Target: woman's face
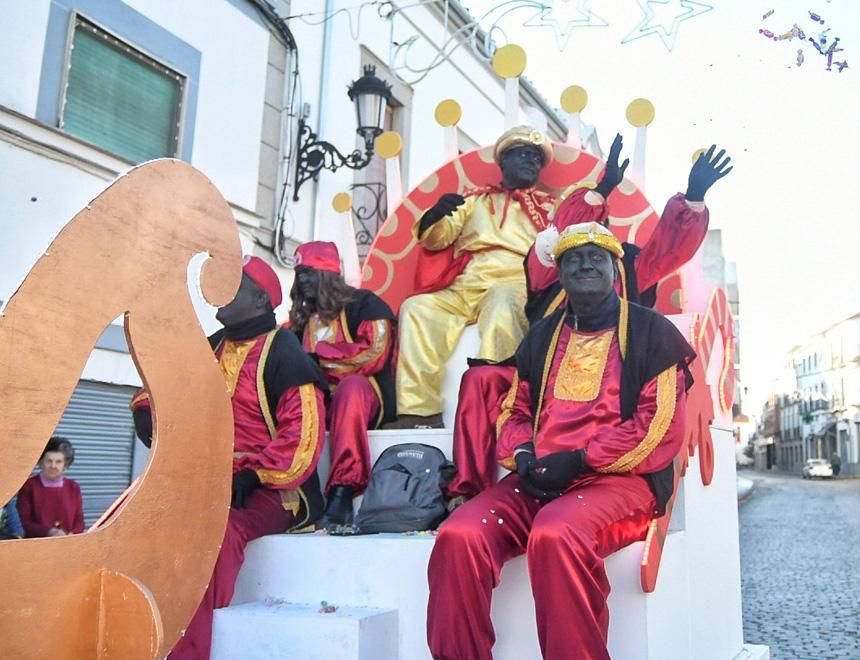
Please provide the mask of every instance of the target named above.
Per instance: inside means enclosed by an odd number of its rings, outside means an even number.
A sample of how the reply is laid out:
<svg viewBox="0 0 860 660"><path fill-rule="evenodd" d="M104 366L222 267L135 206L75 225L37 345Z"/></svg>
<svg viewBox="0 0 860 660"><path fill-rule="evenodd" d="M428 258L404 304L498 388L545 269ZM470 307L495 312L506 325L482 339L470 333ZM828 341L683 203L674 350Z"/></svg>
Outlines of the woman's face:
<svg viewBox="0 0 860 660"><path fill-rule="evenodd" d="M63 476L66 468L65 457L62 452L46 452L40 462L42 472L47 479L52 480L56 480Z"/></svg>

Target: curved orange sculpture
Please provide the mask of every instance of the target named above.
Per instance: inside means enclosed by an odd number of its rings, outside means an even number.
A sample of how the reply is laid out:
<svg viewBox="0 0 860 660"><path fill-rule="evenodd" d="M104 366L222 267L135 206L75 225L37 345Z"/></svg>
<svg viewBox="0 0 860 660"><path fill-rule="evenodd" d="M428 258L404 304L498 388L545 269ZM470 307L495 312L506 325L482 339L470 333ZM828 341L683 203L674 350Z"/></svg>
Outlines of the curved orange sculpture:
<svg viewBox="0 0 860 660"><path fill-rule="evenodd" d="M442 166L411 191L386 219L372 246L362 272L362 285L380 295L396 312L404 299L413 293L417 251L413 228L424 211L435 203L441 194L449 192L462 192L468 189L501 182L501 171L493 159L493 146L487 146L464 154ZM610 228L620 240L642 245L650 236L659 218L642 193L631 181L625 180L609 197ZM556 194L575 183L597 181L604 167L604 163L594 156L563 143L553 143L555 158L541 173L540 188ZM680 313L679 296L675 290L680 288L680 280L673 274L658 290L658 308L665 313Z"/></svg>
<svg viewBox="0 0 860 660"><path fill-rule="evenodd" d="M202 252L210 254L201 271L201 289L208 302L219 306L231 300L241 280L241 245L231 210L210 181L192 167L176 160L159 160L137 167L118 179L65 226L7 304L0 322L0 499L6 502L29 474L59 420L98 336L113 319L124 313L126 334L133 358L153 399L155 439L149 464L137 486L102 527L77 536L0 542L3 588L0 600L0 657L91 658L149 658L165 656L189 622L211 575L226 525L233 440L232 412L224 381L192 307L186 283L189 259Z"/></svg>

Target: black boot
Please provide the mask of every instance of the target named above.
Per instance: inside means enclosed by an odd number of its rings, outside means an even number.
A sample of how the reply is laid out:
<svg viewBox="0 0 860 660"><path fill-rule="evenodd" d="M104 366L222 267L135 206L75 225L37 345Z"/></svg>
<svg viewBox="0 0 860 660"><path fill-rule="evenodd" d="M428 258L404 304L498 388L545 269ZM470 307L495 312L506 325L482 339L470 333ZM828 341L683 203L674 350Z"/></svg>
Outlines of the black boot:
<svg viewBox="0 0 860 660"><path fill-rule="evenodd" d="M353 488L350 486L333 486L330 492L324 514L317 522L317 529L323 529L332 530L337 528L351 525L353 520Z"/></svg>

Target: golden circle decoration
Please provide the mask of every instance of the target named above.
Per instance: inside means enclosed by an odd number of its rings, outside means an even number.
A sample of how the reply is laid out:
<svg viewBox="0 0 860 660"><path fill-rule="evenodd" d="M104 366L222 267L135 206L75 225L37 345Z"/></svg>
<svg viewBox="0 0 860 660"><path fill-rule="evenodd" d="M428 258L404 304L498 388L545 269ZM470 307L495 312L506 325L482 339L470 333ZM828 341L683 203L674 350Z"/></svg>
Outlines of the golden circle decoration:
<svg viewBox="0 0 860 660"><path fill-rule="evenodd" d="M442 101L436 106L435 113L435 117L436 121L440 126L445 127L455 126L460 120L462 116L462 109L459 103L453 99L447 99Z"/></svg>
<svg viewBox="0 0 860 660"><path fill-rule="evenodd" d="M701 155L706 153L707 152L707 148L699 148L694 151L691 158L692 162L694 163L698 160Z"/></svg>
<svg viewBox="0 0 860 660"><path fill-rule="evenodd" d="M626 110L626 117L629 123L635 127L643 127L648 125L654 120L655 114L655 109L652 103L646 99L642 98L637 98L630 103Z"/></svg>
<svg viewBox="0 0 860 660"><path fill-rule="evenodd" d="M376 139L375 146L375 151L377 155L384 159L389 159L398 156L402 150L403 142L399 133L395 131L385 131Z"/></svg>
<svg viewBox="0 0 860 660"><path fill-rule="evenodd" d="M560 99L561 108L566 112L571 113L581 112L586 107L588 100L588 96L587 91L582 87L577 85L573 85L566 88L562 93Z"/></svg>
<svg viewBox="0 0 860 660"><path fill-rule="evenodd" d="M332 199L332 208L338 213L344 213L350 210L352 206L351 194L345 192L341 192L334 195Z"/></svg>
<svg viewBox="0 0 860 660"><path fill-rule="evenodd" d="M528 60L524 49L517 45L513 44L509 44L496 50L492 60L492 65L495 72L502 78L515 78L523 74Z"/></svg>

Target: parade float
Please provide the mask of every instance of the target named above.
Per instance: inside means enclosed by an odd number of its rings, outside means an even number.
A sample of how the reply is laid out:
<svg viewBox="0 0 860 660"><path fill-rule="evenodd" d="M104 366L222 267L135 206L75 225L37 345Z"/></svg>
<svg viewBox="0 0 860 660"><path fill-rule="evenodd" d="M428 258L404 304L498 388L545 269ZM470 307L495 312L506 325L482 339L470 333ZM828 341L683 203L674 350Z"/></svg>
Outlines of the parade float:
<svg viewBox="0 0 860 660"><path fill-rule="evenodd" d="M156 438L149 466L122 501L87 534L59 539L33 539L0 543L7 593L0 606L0 646L3 657L160 658L167 654L190 619L211 575L226 520L232 423L225 388L189 302L186 272L194 254L208 253L199 281L204 295L211 304L226 304L238 285L242 265L238 237L229 209L212 185L191 167L175 161L154 161L125 174L68 223L5 306L0 321L0 381L5 401L0 413L2 436L16 441L0 443L0 500L6 501L27 475L59 418L99 332L123 312L130 349L153 402ZM665 515L651 522L647 538L607 558L611 582L609 650L614 659L768 658L768 649L743 642L733 433L732 317L725 291L708 285L697 259L659 284L657 306L685 335L700 357L694 364L696 382L688 397L686 442L676 461L677 488ZM432 531L404 534L341 536L311 534L267 536L250 544L231 606L215 612L212 658L381 659L426 659L427 562L435 540ZM397 134L384 134L376 149L386 161L390 212L360 273L362 286L373 290L395 309L415 288L418 254L412 228L420 214L441 195L499 181L490 145L459 155L452 137L461 109L450 100L436 110L448 161L404 196L396 160L401 144ZM525 559L521 556L506 565L493 601L497 659L514 660L540 657ZM642 243L658 220L643 191L645 135L654 113L652 104L638 99L627 111L637 134L632 176L609 197L610 227L621 240ZM447 366L444 390L446 429L370 432L372 457L400 442L423 442L451 455L451 426L460 376L477 346L477 332L468 328ZM556 158L542 174L541 187L556 194L572 184L596 182L604 164L573 129L567 143L554 143ZM521 67L500 48L497 67L513 100ZM575 129L587 98L583 89L570 88L561 100ZM334 202L348 229L349 203ZM136 232L120 232L120 225L134 222ZM433 276L422 266L417 275Z"/></svg>

